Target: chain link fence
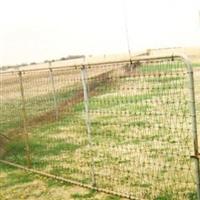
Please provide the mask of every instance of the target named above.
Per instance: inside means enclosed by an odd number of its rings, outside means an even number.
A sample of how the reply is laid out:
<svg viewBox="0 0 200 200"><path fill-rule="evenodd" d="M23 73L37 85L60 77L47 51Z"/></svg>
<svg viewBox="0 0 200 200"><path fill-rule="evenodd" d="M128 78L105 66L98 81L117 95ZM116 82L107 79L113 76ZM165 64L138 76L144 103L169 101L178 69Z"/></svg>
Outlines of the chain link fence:
<svg viewBox="0 0 200 200"><path fill-rule="evenodd" d="M199 172L195 114L192 73L182 58L174 56L162 58L141 59L108 63L34 70L20 71L2 73L0 93L1 97L0 116L0 150L1 162L14 163L18 166L24 166L28 169L37 172L80 185L131 199L153 199L157 200L166 199L197 199L196 188ZM194 161L190 158L193 154Z"/></svg>

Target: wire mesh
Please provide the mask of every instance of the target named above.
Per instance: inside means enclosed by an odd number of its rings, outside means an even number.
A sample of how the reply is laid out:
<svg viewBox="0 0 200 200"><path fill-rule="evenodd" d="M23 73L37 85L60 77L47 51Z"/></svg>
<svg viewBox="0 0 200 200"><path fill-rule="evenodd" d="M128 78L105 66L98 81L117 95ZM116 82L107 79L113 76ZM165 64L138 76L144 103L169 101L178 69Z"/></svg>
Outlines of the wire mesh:
<svg viewBox="0 0 200 200"><path fill-rule="evenodd" d="M54 175L115 192L134 199L191 199L196 197L194 166L190 157L193 153L193 147L191 127L191 117L189 106L188 74L184 62L179 58L164 59L140 60L131 63L118 63L69 67L27 71L22 72L22 79L25 101L25 115L27 119L24 122L23 111L23 102L21 97L19 72L1 74L1 89L0 126L1 133L8 137L10 141L5 143L4 159L22 165L27 165L27 154L30 154L32 168ZM25 137L24 126L27 130L28 138ZM28 142L30 153L26 148L26 142Z"/></svg>

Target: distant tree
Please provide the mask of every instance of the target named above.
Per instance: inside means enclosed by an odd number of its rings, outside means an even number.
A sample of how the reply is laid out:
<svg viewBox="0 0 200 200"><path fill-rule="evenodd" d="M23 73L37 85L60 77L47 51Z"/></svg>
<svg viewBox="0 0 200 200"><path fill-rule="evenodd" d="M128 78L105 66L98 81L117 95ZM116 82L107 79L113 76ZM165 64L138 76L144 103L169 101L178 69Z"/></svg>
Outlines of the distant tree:
<svg viewBox="0 0 200 200"><path fill-rule="evenodd" d="M27 63L23 63L19 66L27 66L28 64Z"/></svg>
<svg viewBox="0 0 200 200"><path fill-rule="evenodd" d="M68 60L74 59L85 58L85 55L70 55L67 57L67 61Z"/></svg>
<svg viewBox="0 0 200 200"><path fill-rule="evenodd" d="M66 60L68 58L63 57L61 58L59 59L61 60Z"/></svg>

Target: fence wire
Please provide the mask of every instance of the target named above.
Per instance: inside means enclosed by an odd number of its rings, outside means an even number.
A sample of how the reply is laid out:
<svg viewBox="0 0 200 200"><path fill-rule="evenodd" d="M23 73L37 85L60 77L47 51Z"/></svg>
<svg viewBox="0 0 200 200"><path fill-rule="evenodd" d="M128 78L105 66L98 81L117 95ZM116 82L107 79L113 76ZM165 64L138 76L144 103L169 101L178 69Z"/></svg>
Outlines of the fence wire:
<svg viewBox="0 0 200 200"><path fill-rule="evenodd" d="M196 195L196 183L194 164L190 157L193 153L192 125L190 108L189 77L185 63L179 58L158 59L138 60L132 63L117 63L56 68L17 72L10 72L1 74L0 136L1 142L0 155L5 160L64 178L107 190L134 199L194 199Z"/></svg>

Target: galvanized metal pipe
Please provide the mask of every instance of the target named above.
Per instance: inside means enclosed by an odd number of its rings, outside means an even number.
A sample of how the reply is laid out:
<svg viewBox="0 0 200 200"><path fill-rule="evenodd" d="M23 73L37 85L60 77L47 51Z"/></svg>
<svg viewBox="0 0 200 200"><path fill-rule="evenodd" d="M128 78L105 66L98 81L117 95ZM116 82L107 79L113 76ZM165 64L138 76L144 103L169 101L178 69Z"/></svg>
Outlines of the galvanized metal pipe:
<svg viewBox="0 0 200 200"><path fill-rule="evenodd" d="M86 64L89 66L107 65L108 64L128 64L133 63L139 61L143 62L154 61L164 59L171 59L172 57L172 55L168 55L164 56L152 56L136 57L129 59L124 59L113 61L114 60L103 62L93 62ZM57 67L55 67L53 68L60 69L68 69L72 68L81 69L83 65L84 64L74 64L72 65L65 65ZM17 71L18 70L14 70L12 71L8 71L0 72L0 74L7 74L12 73ZM20 70L24 72L29 71L38 71L38 69L38 68L36 69L26 69ZM174 54L173 57L174 59L177 58L181 59L180 58L184 57L184 56L176 54ZM44 67L40 68L39 69L40 70L47 70L49 67L44 68Z"/></svg>
<svg viewBox="0 0 200 200"><path fill-rule="evenodd" d="M52 91L53 99L54 103L55 115L56 120L58 120L59 116L58 106L56 94L55 83L54 84L53 69L51 67L51 62L49 62L49 75L52 87Z"/></svg>
<svg viewBox="0 0 200 200"><path fill-rule="evenodd" d="M127 194L125 194L108 190L101 188L100 188L86 184L78 182L79 181L74 181L70 179L65 178L51 174L50 174L40 171L33 169L28 168L21 165L16 164L8 161L2 160L0 160L0 164L1 163L17 168L36 174L50 178L67 183L73 184L75 185L89 189L91 189L95 190L99 192L103 192L104 193L118 196L122 198L126 198L132 200L145 200L143 199L139 199L134 197Z"/></svg>
<svg viewBox="0 0 200 200"><path fill-rule="evenodd" d="M199 158L198 140L197 125L196 108L195 96L194 79L192 66L190 62L186 57L182 56L182 58L187 67L187 71L189 75L189 81L190 99L190 103L192 122L192 126L193 142L194 152L194 156L191 156L194 158L195 166L196 188L197 186L197 196L198 200L200 200L200 175Z"/></svg>
<svg viewBox="0 0 200 200"><path fill-rule="evenodd" d="M83 67L81 70L81 77L83 89L84 97L85 114L85 121L87 129L88 139L88 141L90 149L92 149L92 142L91 129L91 125L89 113L89 96L88 94L89 90L87 82L87 72L84 66ZM91 158L91 170L92 182L93 186L96 186L95 172L94 167L94 159L92 155Z"/></svg>

